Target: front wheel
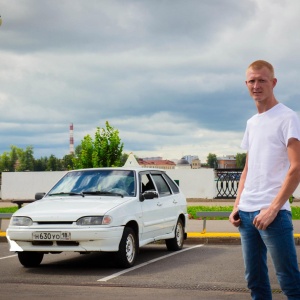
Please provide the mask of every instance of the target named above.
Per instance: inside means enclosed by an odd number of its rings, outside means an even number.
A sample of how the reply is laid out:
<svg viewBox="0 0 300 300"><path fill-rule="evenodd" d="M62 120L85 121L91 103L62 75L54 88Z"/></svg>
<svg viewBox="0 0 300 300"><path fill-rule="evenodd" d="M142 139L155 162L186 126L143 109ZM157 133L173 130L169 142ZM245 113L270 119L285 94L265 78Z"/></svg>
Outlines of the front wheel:
<svg viewBox="0 0 300 300"><path fill-rule="evenodd" d="M125 268L128 268L133 266L135 262L138 251L138 243L136 235L133 229L128 227L125 227L121 241L120 240L119 250L116 254L116 259L118 266Z"/></svg>
<svg viewBox="0 0 300 300"><path fill-rule="evenodd" d="M29 268L34 267L38 267L42 261L43 259L44 253L40 252L31 252L25 251L23 252L18 252L18 258L20 262L24 267Z"/></svg>
<svg viewBox="0 0 300 300"><path fill-rule="evenodd" d="M182 249L184 241L184 228L183 223L181 219L178 219L175 230L175 237L171 239L166 239L165 242L168 250L171 251L177 251Z"/></svg>

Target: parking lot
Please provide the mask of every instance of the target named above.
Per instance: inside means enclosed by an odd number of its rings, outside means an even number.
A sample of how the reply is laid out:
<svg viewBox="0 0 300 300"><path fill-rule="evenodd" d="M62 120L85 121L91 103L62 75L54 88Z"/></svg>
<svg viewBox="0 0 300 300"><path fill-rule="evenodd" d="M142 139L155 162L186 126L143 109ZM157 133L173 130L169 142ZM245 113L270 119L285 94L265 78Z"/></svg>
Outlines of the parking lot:
<svg viewBox="0 0 300 300"><path fill-rule="evenodd" d="M21 266L16 255L8 250L8 243L0 243L0 265L1 299L15 299L21 295L23 300L30 299L50 298L61 299L82 299L87 297L91 299L121 299L143 298L143 300L154 299L158 300L163 299L250 299L250 294L246 287L243 272L243 264L240 245L220 245L186 244L182 251L174 252L168 252L164 244L152 244L141 248L135 267L128 269L119 269L114 266L112 254L98 253L83 255L73 253L47 254L39 268L27 269ZM286 299L279 291L273 269L270 265L270 274L273 291L273 299ZM298 254L300 258L300 247L297 247Z"/></svg>

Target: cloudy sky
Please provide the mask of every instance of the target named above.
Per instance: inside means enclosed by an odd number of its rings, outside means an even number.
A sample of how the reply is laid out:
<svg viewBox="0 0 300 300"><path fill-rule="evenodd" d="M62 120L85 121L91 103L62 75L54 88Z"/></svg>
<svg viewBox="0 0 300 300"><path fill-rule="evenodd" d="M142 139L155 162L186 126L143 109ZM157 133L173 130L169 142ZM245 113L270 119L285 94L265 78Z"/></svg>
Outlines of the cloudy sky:
<svg viewBox="0 0 300 300"><path fill-rule="evenodd" d="M300 75L300 1L296 0L75 0L0 0L0 13L2 20L0 32L0 154L10 150L11 145L23 148L32 144L36 158L53 154L59 158L69 153L69 124L73 122L75 146L88 134L93 137L97 127L105 127L105 121L118 130L126 153L132 152L140 157L161 156L165 159L180 158L184 155L197 155L204 163L209 152L219 156L241 153L240 144L247 119L256 112L253 101L249 96L244 83L246 67L254 60L261 59L270 61L274 66L278 82L275 91L278 100L300 113L299 81Z"/></svg>

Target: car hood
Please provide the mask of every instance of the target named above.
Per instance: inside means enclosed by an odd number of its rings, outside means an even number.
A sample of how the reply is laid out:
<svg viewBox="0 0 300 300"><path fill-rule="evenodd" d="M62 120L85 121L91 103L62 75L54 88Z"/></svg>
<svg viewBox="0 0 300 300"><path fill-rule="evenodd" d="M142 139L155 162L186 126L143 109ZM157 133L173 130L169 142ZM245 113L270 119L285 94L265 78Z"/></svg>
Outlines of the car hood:
<svg viewBox="0 0 300 300"><path fill-rule="evenodd" d="M77 196L75 197L57 197L45 198L25 206L17 211L13 216L26 216L30 217L34 221L75 221L79 218L83 216L91 216L104 215L110 210L116 207L121 205L126 202L133 198L123 198L105 197L97 198L88 196L82 197Z"/></svg>

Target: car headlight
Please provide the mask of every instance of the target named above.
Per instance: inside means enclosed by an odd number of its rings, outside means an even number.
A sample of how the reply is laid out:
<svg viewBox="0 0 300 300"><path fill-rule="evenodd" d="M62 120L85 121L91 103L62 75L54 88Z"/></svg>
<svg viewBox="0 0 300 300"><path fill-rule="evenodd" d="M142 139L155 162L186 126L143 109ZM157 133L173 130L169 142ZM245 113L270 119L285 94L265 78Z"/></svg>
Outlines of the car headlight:
<svg viewBox="0 0 300 300"><path fill-rule="evenodd" d="M10 225L15 226L31 226L33 223L32 219L28 217L20 217L16 216L11 218Z"/></svg>
<svg viewBox="0 0 300 300"><path fill-rule="evenodd" d="M83 217L77 220L76 224L82 226L99 225L107 225L111 223L112 219L110 216L85 216L87 217Z"/></svg>

